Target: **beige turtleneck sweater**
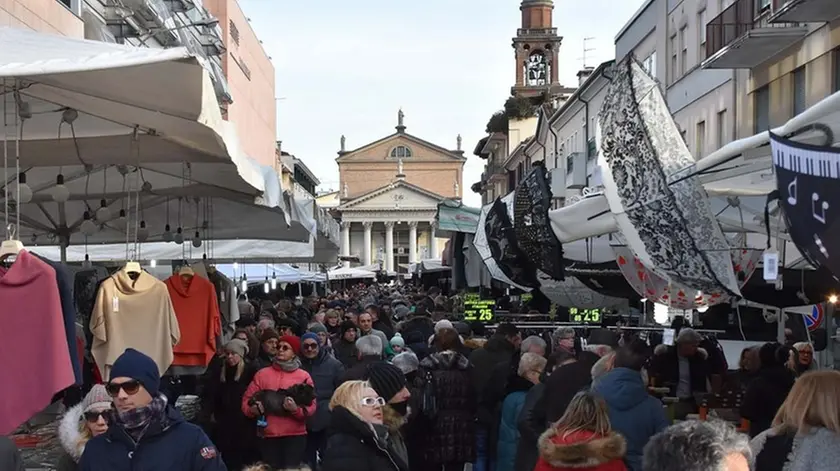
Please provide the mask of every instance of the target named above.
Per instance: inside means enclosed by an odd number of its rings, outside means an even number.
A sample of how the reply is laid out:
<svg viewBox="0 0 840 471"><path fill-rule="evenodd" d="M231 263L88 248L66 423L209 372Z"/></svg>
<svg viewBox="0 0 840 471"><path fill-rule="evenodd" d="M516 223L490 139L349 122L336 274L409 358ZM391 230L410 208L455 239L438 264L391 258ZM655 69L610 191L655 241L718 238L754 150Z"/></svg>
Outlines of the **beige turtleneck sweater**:
<svg viewBox="0 0 840 471"><path fill-rule="evenodd" d="M93 339L91 353L105 381L109 379L111 367L116 359L128 348L133 348L147 355L155 361L161 375L168 369L173 360L173 345L177 344L180 338L180 331L168 290L165 284L143 270L136 281L132 280L124 270L120 270L101 283L90 322Z"/></svg>

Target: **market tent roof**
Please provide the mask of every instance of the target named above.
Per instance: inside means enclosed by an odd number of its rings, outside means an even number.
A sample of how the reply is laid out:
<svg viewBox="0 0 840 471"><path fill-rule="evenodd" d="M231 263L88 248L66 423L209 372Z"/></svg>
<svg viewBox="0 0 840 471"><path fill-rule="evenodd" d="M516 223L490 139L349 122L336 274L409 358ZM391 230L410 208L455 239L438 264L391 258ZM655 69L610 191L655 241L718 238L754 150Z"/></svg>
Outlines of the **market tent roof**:
<svg viewBox="0 0 840 471"><path fill-rule="evenodd" d="M292 267L291 265L285 264L251 264L247 263L238 265L228 264L217 264L216 269L232 278L242 276L244 273L250 281L260 281L266 279L276 279L278 283L291 283L306 282L323 281L323 276L318 274Z"/></svg>
<svg viewBox="0 0 840 471"><path fill-rule="evenodd" d="M329 281L345 279L371 279L376 278L376 274L372 272L355 268L349 268L343 267L331 270L327 274L327 278Z"/></svg>

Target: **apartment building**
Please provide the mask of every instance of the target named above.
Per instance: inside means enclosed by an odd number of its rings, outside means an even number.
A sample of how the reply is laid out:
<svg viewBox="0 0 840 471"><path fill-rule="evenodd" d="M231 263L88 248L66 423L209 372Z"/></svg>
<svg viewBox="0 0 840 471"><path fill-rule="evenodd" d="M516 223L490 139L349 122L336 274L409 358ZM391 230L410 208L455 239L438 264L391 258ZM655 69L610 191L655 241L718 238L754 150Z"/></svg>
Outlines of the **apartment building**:
<svg viewBox="0 0 840 471"><path fill-rule="evenodd" d="M264 165L271 165L279 170L280 164L275 155L276 115L274 68L236 0L0 0L0 26L28 28L41 32L100 41L155 48L184 47L204 58L225 118L233 122L238 133L240 144L249 156Z"/></svg>

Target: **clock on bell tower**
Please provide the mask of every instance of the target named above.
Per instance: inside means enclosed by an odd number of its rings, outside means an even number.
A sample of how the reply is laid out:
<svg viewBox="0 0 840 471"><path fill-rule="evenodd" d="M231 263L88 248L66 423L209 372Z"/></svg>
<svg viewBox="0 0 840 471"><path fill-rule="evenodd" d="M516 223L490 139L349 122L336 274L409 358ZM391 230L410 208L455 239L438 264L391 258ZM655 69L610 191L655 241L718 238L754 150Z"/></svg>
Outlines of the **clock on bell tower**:
<svg viewBox="0 0 840 471"><path fill-rule="evenodd" d="M551 92L553 88L559 87L558 70L558 53L563 38L557 34L557 28L554 28L552 18L554 6L552 0L523 0L520 6L521 14L521 28L517 29L517 34L513 39L513 47L515 51L516 69L516 82L510 91L514 96L531 97Z"/></svg>

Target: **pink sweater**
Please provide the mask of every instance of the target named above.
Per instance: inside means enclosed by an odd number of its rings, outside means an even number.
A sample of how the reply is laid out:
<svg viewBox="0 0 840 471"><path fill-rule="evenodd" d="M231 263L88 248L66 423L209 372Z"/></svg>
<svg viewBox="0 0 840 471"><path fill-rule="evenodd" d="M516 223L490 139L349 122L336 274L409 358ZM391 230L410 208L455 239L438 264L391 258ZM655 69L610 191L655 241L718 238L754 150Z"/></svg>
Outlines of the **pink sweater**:
<svg viewBox="0 0 840 471"><path fill-rule="evenodd" d="M285 372L274 366L264 368L257 372L244 394L241 407L244 414L249 417L256 418L251 412L248 402L259 390L271 390L286 389L297 384L304 383L315 386L308 372L300 368L291 372ZM267 438L278 437L306 435L306 419L314 414L316 407L315 400L309 407L299 407L294 416L284 416L268 415L266 418L268 425L263 432L263 436Z"/></svg>
<svg viewBox="0 0 840 471"><path fill-rule="evenodd" d="M23 250L8 271L0 270L0 323L5 334L0 348L0 366L0 437L9 434L21 424L49 405L52 396L75 382L64 325L55 269Z"/></svg>

